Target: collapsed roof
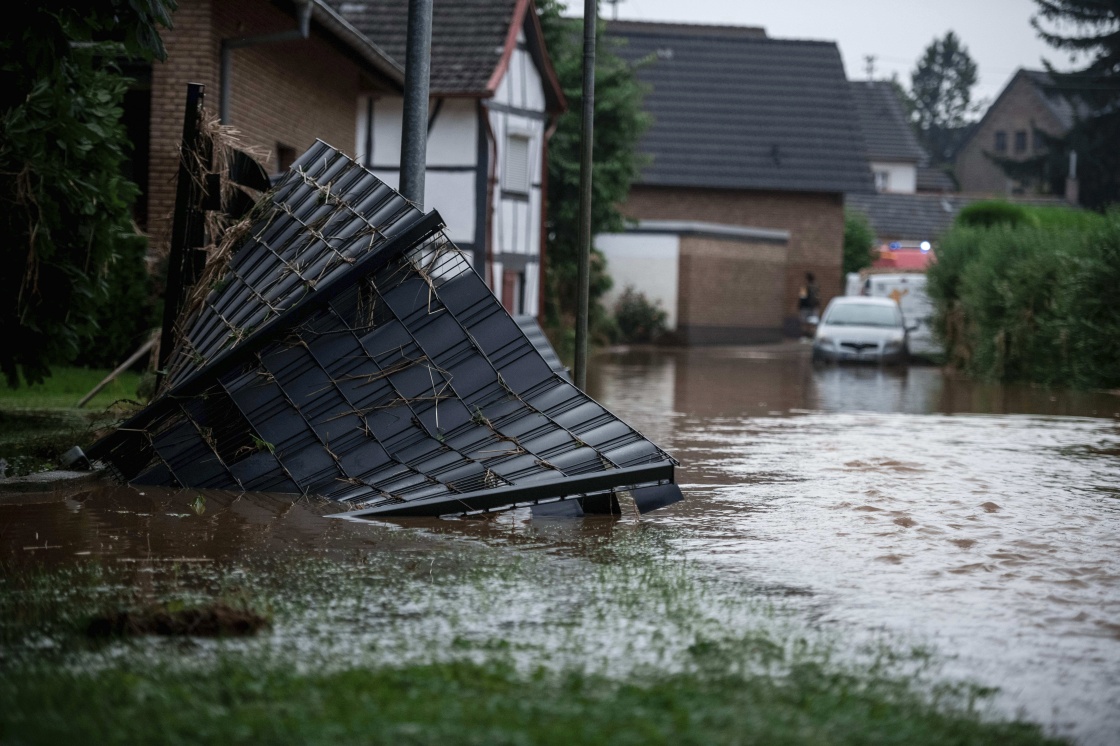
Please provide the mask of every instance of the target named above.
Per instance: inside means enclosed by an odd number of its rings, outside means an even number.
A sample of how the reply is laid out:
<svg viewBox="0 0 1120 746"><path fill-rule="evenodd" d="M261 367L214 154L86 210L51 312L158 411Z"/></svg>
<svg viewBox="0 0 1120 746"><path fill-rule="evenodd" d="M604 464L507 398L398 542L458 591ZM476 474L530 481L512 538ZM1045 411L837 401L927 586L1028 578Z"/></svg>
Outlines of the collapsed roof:
<svg viewBox="0 0 1120 746"><path fill-rule="evenodd" d="M233 249L228 265L180 325L180 338L169 363L164 393L89 452L131 483L317 495L348 503L364 515L443 515L570 499L588 512L617 512L617 492L630 490L641 512L680 500L671 457L552 370L445 233L437 212L425 214L344 154L319 141L294 164L284 179L255 206L244 240Z"/></svg>

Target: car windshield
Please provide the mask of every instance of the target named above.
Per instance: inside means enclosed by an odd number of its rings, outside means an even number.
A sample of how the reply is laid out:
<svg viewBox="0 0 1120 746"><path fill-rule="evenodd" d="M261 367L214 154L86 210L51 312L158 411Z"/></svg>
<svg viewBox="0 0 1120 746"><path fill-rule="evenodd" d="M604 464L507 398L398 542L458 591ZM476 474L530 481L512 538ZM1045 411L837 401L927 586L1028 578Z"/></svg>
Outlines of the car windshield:
<svg viewBox="0 0 1120 746"><path fill-rule="evenodd" d="M902 327L902 319L899 309L894 306L875 304L844 303L833 306L828 312L824 323L830 325L871 326L880 327Z"/></svg>

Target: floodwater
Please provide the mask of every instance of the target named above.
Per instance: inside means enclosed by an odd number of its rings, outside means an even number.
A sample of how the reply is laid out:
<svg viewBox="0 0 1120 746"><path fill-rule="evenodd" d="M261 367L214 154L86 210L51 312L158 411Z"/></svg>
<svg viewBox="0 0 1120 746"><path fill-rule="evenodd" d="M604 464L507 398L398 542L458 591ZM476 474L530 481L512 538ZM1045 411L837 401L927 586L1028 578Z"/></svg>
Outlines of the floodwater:
<svg viewBox="0 0 1120 746"><path fill-rule="evenodd" d="M614 355L600 362L591 393L676 456L684 465L680 479L687 501L647 519L686 530L680 548L719 575L735 574L804 591L807 609L819 622L856 635L882 630L932 647L950 658L949 672L1000 688L999 705L1089 744L1120 744L1120 396L983 385L948 377L936 368L817 368L789 347Z"/></svg>
<svg viewBox="0 0 1120 746"><path fill-rule="evenodd" d="M589 378L590 394L678 458L686 501L641 517L641 529L659 534L692 568L698 586L725 582L773 591L807 624L852 641L882 636L937 652L948 676L1000 688L994 704L1006 715L1024 717L1086 744L1120 744L1120 395L981 385L922 365L904 369L813 367L803 346L613 352L596 357ZM134 561L226 562L294 553L340 558L367 551L419 552L439 537L525 554L579 552L577 539L634 531L634 519L585 518L563 530L519 518L490 521L395 521L389 534L366 523L324 519L338 508L321 502L256 495L86 485L51 494L0 499L0 559L13 564L59 564L87 557ZM514 626L520 608L513 602L484 611ZM436 615L441 604L474 603L466 596L449 594L431 602ZM552 600L527 594L524 607ZM495 622L492 616L474 621L480 629Z"/></svg>

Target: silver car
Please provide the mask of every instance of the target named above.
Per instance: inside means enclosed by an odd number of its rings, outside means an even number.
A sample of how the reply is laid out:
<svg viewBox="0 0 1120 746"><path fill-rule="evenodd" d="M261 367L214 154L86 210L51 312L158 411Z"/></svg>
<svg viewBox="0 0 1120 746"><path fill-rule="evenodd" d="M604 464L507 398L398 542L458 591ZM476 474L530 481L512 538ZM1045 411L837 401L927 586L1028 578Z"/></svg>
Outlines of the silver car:
<svg viewBox="0 0 1120 746"><path fill-rule="evenodd" d="M833 299L826 308L817 326L813 344L813 361L886 363L905 363L908 358L908 328L898 305L894 300L883 298L841 296Z"/></svg>

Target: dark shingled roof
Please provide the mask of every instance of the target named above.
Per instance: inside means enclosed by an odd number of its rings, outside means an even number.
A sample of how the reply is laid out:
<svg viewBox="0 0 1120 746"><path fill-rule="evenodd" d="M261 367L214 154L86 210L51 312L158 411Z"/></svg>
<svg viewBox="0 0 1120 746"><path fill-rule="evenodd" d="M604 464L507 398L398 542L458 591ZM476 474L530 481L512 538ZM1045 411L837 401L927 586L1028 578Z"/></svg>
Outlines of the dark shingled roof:
<svg viewBox="0 0 1120 746"><path fill-rule="evenodd" d="M940 168L927 165L918 165L916 179L916 187L918 192L957 192L957 184L950 175Z"/></svg>
<svg viewBox="0 0 1120 746"><path fill-rule="evenodd" d="M926 154L917 140L907 119L901 102L893 84L888 81L852 81L850 85L861 126L869 158L873 160L918 162L925 159Z"/></svg>
<svg viewBox="0 0 1120 746"><path fill-rule="evenodd" d="M755 28L733 34L729 28L634 22L612 22L607 25L608 38L625 43L614 45L616 53L631 61L649 60L638 69L639 78L652 87L645 104L654 121L639 148L653 159L639 180L643 185L824 192L872 191L873 185L858 121L838 49L833 42L782 40L762 37Z"/></svg>
<svg viewBox="0 0 1120 746"><path fill-rule="evenodd" d="M939 194L875 193L871 194L847 194L845 200L846 207L865 214L880 240L908 239L915 240L936 240L949 228L961 209L970 204L991 198L984 196L966 196L959 194ZM1039 196L1035 197L1017 197L1010 200L1018 204L1044 206L1058 206L1067 204L1060 198Z"/></svg>
<svg viewBox="0 0 1120 746"><path fill-rule="evenodd" d="M487 92L487 84L499 63L518 0L433 0L431 71L430 91L433 95L480 94ZM405 58L408 5L407 0L328 0L342 16L403 66Z"/></svg>
<svg viewBox="0 0 1120 746"><path fill-rule="evenodd" d="M1045 88L1053 83L1047 71L1020 69L1017 74L1021 74L1033 83L1039 91L1040 96L1045 104L1059 121L1062 127L1068 130L1073 125L1075 118L1075 112L1069 101L1060 94L1049 91Z"/></svg>

